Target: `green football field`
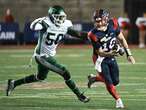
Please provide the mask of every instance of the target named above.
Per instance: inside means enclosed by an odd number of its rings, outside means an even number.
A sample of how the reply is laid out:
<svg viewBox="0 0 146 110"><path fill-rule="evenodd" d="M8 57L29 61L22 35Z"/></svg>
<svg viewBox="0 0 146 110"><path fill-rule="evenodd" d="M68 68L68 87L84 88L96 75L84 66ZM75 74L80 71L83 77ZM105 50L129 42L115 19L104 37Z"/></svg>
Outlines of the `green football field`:
<svg viewBox="0 0 146 110"><path fill-rule="evenodd" d="M34 60L33 60L31 69L28 65L32 55L34 49L0 49L0 110L115 110L115 102L111 95L107 92L103 83L95 83L91 89L87 89L87 75L95 72L91 57L92 53L92 49L85 46L81 46L80 48L74 47L75 48L67 47L58 49L57 53L56 58L59 62L63 64L70 70L72 77L81 90L85 92L85 94L91 98L90 102L86 103L81 103L65 84L62 78L53 72L49 72L46 80L42 82L32 83L34 84L23 85L18 87L12 92L11 96L6 96L5 89L6 89L7 79L16 79L21 78L36 72L36 64ZM120 69L120 84L116 87L121 96L126 107L125 110L146 110L146 49L132 49L132 51L136 60L136 64L132 65L128 63L125 56L117 58Z"/></svg>

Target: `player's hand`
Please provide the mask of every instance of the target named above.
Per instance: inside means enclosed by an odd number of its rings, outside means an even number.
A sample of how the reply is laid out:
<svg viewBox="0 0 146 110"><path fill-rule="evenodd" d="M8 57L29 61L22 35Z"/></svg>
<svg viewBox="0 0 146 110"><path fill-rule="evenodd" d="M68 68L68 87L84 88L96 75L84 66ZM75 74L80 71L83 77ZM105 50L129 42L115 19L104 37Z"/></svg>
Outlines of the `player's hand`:
<svg viewBox="0 0 146 110"><path fill-rule="evenodd" d="M128 58L127 58L129 62L132 62L130 63L135 64L135 60L133 56L128 56Z"/></svg>
<svg viewBox="0 0 146 110"><path fill-rule="evenodd" d="M111 56L118 56L118 54L116 50L111 50L110 52Z"/></svg>

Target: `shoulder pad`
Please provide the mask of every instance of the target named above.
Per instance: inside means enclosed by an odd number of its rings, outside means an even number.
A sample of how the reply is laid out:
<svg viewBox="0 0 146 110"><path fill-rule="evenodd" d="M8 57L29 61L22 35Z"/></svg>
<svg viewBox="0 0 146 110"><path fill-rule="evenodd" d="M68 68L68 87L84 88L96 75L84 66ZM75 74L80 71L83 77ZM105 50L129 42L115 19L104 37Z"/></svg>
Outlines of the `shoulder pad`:
<svg viewBox="0 0 146 110"><path fill-rule="evenodd" d="M99 41L98 40L95 34L91 31L89 32L88 33L88 38L93 41L95 42Z"/></svg>
<svg viewBox="0 0 146 110"><path fill-rule="evenodd" d="M42 23L43 22L50 26L51 24L52 26L52 22L49 17L45 17L42 19Z"/></svg>
<svg viewBox="0 0 146 110"><path fill-rule="evenodd" d="M71 21L69 20L64 20L66 21L62 24L67 27L72 27L73 25Z"/></svg>
<svg viewBox="0 0 146 110"><path fill-rule="evenodd" d="M41 25L41 23L44 18L39 18L35 20L31 23L30 28L30 29L35 30L40 30L44 27Z"/></svg>

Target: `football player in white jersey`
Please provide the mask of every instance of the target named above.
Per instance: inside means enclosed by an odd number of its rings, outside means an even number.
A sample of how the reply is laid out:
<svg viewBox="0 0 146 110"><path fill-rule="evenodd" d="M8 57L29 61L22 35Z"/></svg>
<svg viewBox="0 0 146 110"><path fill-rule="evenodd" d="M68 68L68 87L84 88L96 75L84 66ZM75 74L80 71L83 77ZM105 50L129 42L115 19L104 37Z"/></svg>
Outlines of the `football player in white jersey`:
<svg viewBox="0 0 146 110"><path fill-rule="evenodd" d="M64 37L65 34L69 34L74 36L82 38L86 38L87 37L87 33L83 32L79 32L72 29L71 27L73 26L71 21L66 19L66 15L67 16L64 10L61 6L55 5L57 6L50 7L48 11L48 16L36 19L31 23L30 28L33 30L38 31L39 35L38 39L38 43L35 49L34 54L35 59L38 65L38 70L36 74L33 74L20 79L16 80L9 79L7 88L6 93L7 96L10 95L10 94L15 87L23 84L35 82L43 80L46 78L49 71L52 71L63 77L66 84L76 95L80 101L84 102L88 102L89 100L89 98L84 95L79 89L71 78L70 72L62 65L55 60L54 57L56 53L56 48L59 43Z"/></svg>
<svg viewBox="0 0 146 110"><path fill-rule="evenodd" d="M128 38L129 30L131 27L130 21L128 17L119 17L118 20L119 25L122 32L126 40L128 41Z"/></svg>
<svg viewBox="0 0 146 110"><path fill-rule="evenodd" d="M146 47L145 43L146 31L146 13L144 13L143 17L138 17L136 20L136 24L139 30L139 48L145 48Z"/></svg>

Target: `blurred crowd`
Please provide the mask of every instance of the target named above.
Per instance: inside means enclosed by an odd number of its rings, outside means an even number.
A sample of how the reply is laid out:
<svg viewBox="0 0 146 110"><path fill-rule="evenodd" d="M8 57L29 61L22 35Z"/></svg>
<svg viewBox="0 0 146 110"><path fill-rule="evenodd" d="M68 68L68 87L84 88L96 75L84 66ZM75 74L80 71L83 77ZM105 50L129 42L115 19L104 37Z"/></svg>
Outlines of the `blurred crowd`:
<svg viewBox="0 0 146 110"><path fill-rule="evenodd" d="M146 31L146 13L143 13L143 16L139 17L137 17L135 24L137 26L138 32L138 44L139 48L145 48ZM123 16L118 18L119 25L127 41L128 41L129 33L130 33L130 29L134 27L132 23L131 24L129 17L128 19L127 15L125 15ZM8 7L8 10L7 8L4 16L4 23L11 23L15 22L15 19L11 12L11 11ZM132 37L131 35L130 37Z"/></svg>
<svg viewBox="0 0 146 110"><path fill-rule="evenodd" d="M5 23L13 23L14 22L14 18L12 14L10 9L8 8L5 13L4 20Z"/></svg>
<svg viewBox="0 0 146 110"><path fill-rule="evenodd" d="M139 38L138 39L139 41L138 42L139 48L145 48L145 44L146 32L146 13L144 13L142 17L137 17L136 22L135 23L138 29ZM130 19L127 17L119 17L118 19L119 25L127 41L128 39L128 37L130 29L131 28L133 27L131 23L130 24Z"/></svg>

